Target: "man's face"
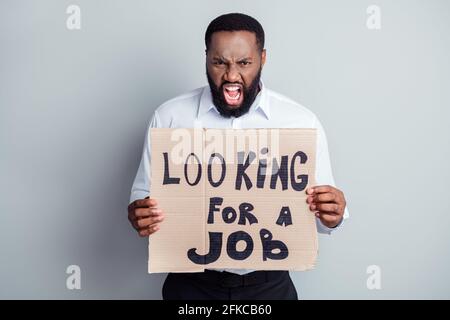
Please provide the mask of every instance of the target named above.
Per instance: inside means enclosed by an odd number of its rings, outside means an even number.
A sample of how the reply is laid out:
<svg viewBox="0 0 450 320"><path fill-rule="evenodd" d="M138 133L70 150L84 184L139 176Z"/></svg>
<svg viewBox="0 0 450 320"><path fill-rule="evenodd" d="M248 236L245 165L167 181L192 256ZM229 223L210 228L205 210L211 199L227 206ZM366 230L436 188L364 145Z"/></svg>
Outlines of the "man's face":
<svg viewBox="0 0 450 320"><path fill-rule="evenodd" d="M255 34L248 31L222 31L213 33L209 47L209 49L206 53L206 64L208 81L210 86L214 104L222 115L228 117L233 116L237 117L243 115L248 111L256 96L259 90L259 84L262 68L265 62L266 54L265 49L261 52L258 47Z"/></svg>

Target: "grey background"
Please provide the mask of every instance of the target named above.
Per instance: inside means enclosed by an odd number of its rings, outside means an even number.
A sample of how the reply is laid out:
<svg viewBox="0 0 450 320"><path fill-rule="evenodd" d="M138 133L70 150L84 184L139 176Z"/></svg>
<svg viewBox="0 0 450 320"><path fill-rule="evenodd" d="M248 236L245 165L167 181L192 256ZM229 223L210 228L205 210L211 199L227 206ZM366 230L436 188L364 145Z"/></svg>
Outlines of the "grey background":
<svg viewBox="0 0 450 320"><path fill-rule="evenodd" d="M257 18L266 30L268 59L262 76L267 86L292 98L308 107L319 116L327 132L336 181L347 197L351 218L342 230L330 237L321 235L319 260L316 270L291 274L302 299L450 298L450 208L448 193L450 150L449 104L450 100L450 3L446 1L247 1L112 1L62 0L46 1L0 0L0 298L55 298L59 299L122 298L159 299L164 275L146 274L147 241L138 237L127 222L126 211L130 189L138 166L146 127L154 109L164 101L205 83L203 34L209 21L220 14L235 11L247 13ZM70 31L66 28L66 9L71 3L81 6L82 30ZM382 28L378 32L366 29L367 7L375 3L381 7ZM81 290L66 290L66 267L72 264L81 266ZM382 290L368 290L366 268L372 264L380 266L382 273Z"/></svg>

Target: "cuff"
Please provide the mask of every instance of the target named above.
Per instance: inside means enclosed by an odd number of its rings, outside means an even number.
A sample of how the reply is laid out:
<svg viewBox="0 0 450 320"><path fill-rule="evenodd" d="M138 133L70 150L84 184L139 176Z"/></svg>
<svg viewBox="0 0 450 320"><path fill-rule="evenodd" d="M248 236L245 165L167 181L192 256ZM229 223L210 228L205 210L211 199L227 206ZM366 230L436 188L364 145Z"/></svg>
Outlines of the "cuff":
<svg viewBox="0 0 450 320"><path fill-rule="evenodd" d="M339 223L339 224L332 228L330 228L324 225L319 218L316 217L316 221L317 229L318 233L326 234L330 234L329 235L334 231L340 228L345 220L349 218L349 212L347 207L346 206L345 211L342 219Z"/></svg>
<svg viewBox="0 0 450 320"><path fill-rule="evenodd" d="M135 191L131 193L129 203L131 203L135 201L135 200L147 198L145 197L149 196L149 193L145 191Z"/></svg>

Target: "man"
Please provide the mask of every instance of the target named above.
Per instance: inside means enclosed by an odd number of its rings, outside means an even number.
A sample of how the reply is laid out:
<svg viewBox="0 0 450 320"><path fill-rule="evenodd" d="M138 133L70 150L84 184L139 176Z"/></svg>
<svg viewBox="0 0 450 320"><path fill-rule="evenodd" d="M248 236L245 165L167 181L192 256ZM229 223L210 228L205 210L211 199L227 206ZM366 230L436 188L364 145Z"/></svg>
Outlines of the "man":
<svg viewBox="0 0 450 320"><path fill-rule="evenodd" d="M180 96L161 105L155 112L149 128L191 128L199 126L209 128L317 128L316 182L319 184L306 190L311 211L316 217L318 232L329 234L339 226L347 215L344 194L335 187L330 164L326 136L320 123L314 114L304 107L281 95L266 88L260 79L262 70L266 60L266 51L264 47L264 30L257 20L247 15L235 13L219 16L210 23L205 34L206 56L206 72L209 85ZM297 299L297 293L287 271L260 271L229 269L227 270L207 270L201 273L170 273L163 286L163 299ZM152 199L148 180L150 169L150 149L149 132L147 132L142 159L132 188L130 204L128 208L130 222L142 237L146 237L158 231L164 219L164 208L158 207L158 199Z"/></svg>

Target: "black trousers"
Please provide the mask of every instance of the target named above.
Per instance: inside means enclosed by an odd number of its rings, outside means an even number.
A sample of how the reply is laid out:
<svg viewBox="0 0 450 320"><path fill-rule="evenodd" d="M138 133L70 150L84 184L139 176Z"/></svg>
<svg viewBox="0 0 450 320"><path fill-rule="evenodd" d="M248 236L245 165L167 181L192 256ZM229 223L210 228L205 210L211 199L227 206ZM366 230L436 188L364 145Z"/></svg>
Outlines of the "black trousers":
<svg viewBox="0 0 450 320"><path fill-rule="evenodd" d="M296 290L288 271L257 271L244 275L239 275L231 273L206 270L205 272L197 273L169 273L164 283L162 292L164 300L297 300L298 298Z"/></svg>

